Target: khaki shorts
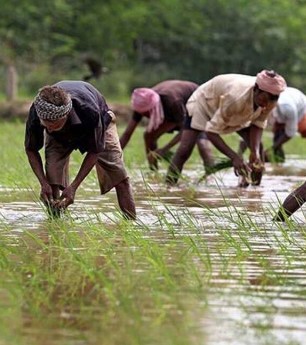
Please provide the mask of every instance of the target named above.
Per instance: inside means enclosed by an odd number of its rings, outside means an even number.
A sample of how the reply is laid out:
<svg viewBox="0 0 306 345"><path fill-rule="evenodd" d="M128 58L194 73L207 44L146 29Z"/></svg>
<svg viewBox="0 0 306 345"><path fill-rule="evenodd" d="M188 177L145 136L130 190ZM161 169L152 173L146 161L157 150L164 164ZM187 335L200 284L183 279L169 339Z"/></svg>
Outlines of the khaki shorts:
<svg viewBox="0 0 306 345"><path fill-rule="evenodd" d="M113 118L105 133L105 150L98 155L98 161L96 164L96 169L100 187L101 194L105 194L110 190L128 177L125 167L124 168L123 156L116 125L116 119L114 114ZM46 159L45 169L47 178L50 184L59 185L62 190L69 185L69 159L70 155L73 150L65 148L63 145L56 141L46 133L45 155Z"/></svg>

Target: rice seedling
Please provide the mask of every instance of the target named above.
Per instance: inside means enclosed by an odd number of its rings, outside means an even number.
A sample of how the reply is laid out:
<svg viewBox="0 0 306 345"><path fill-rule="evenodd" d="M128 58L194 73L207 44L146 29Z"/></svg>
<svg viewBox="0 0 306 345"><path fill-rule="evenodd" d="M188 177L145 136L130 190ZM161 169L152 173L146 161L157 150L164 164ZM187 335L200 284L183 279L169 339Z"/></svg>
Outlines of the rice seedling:
<svg viewBox="0 0 306 345"><path fill-rule="evenodd" d="M19 123L0 125L2 147L15 132L11 147L12 154L5 153L2 159L0 199L0 308L0 342L19 344L157 344L173 345L225 343L242 344L248 343L265 344L272 343L287 344L299 343L306 332L302 325L305 320L305 227L289 218L283 223L271 221L281 200L252 199L252 191L237 191L223 181L229 175L225 170L198 184L197 176L189 174L198 158L193 156L186 169L188 175L178 188L166 189L163 185L165 162L160 162L161 172L149 173L143 154L138 149L137 143L125 152L134 185L139 218L132 222L123 219L117 209L114 195L110 194L107 199L96 197L98 186L93 172L85 181L77 196L75 205L58 220L48 216L38 199L38 186L27 165L22 146L23 126ZM77 163L81 155L75 154L72 159ZM296 327L288 327L291 321Z"/></svg>

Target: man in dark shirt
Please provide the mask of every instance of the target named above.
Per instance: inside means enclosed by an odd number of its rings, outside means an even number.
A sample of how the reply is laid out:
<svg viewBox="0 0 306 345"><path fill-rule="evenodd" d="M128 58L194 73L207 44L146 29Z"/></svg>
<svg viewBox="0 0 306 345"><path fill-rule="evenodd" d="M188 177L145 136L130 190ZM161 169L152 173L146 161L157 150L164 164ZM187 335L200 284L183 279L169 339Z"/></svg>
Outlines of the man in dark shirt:
<svg viewBox="0 0 306 345"><path fill-rule="evenodd" d="M122 150L127 145L135 129L143 117L148 118L148 123L144 134L145 148L150 168L154 170L158 168L157 161L158 157L165 157L171 148L180 141L181 133L181 129L184 122L184 119L187 114L186 105L188 99L198 86L197 84L189 81L175 80L167 80L157 84L151 88L138 88L133 91L131 102L134 113L125 130L120 139ZM210 144L206 138L205 134L200 134L197 142L200 154L204 162L204 166L210 166L213 162L210 149ZM157 141L162 135L174 131L179 131L164 147L158 149Z"/></svg>
<svg viewBox="0 0 306 345"><path fill-rule="evenodd" d="M95 165L96 167L101 193L104 194L115 187L120 208L126 217L132 219L136 217L135 205L129 180L122 158L122 153L115 123L115 115L108 107L102 95L91 84L81 81L62 81L52 86L46 86L41 89L32 104L26 124L25 147L29 162L41 185L41 199L51 212L60 215L60 210L65 209L74 202L76 190ZM86 154L79 170L73 181L69 185L68 174L69 157L72 151L77 149L82 153ZM45 172L39 151L45 144Z"/></svg>

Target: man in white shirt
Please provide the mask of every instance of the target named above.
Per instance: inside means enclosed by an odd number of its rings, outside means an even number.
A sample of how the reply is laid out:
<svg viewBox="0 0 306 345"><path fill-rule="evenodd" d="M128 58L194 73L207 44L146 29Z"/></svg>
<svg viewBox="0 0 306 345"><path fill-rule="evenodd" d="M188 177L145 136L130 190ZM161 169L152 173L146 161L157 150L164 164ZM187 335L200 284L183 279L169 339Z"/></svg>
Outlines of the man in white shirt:
<svg viewBox="0 0 306 345"><path fill-rule="evenodd" d="M205 131L207 137L217 149L230 158L237 176L250 176L254 184L259 184L264 167L262 156L261 140L263 129L265 128L268 116L276 104L280 94L286 87L286 83L283 77L273 71L263 70L256 77L238 74L227 74L217 76L197 88L186 103L189 116L186 121L179 146L171 162L166 179L167 184L175 184L178 180L184 164L190 156L194 147L199 131ZM248 163L234 150L228 146L222 138L221 134L231 133L236 132L243 138L250 150L250 155Z"/></svg>
<svg viewBox="0 0 306 345"><path fill-rule="evenodd" d="M306 114L306 97L304 93L297 89L292 87L287 87L284 92L281 93L277 105L272 112L274 120L273 129L274 136L273 137L273 146L265 151L266 160L269 161L274 160L282 162L285 160L285 153L283 149L283 145L296 135L298 131L304 137L306 128L302 127L303 120Z"/></svg>

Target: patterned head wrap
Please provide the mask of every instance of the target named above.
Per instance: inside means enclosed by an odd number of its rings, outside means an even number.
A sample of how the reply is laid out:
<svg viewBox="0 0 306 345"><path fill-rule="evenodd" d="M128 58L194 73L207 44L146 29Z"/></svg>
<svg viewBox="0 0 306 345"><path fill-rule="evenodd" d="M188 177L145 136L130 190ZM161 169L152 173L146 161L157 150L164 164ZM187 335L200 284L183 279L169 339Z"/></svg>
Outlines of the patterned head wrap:
<svg viewBox="0 0 306 345"><path fill-rule="evenodd" d="M149 123L146 129L147 132L150 132L158 128L164 120L164 113L162 104L160 98L159 94L153 90L149 88L138 88L133 91L131 101L131 105L134 111L141 113L149 112Z"/></svg>
<svg viewBox="0 0 306 345"><path fill-rule="evenodd" d="M259 73L258 73L256 78L256 82L259 88L260 89L264 91L268 92L274 95L278 95L283 91L284 91L287 86L285 79L280 75L273 71L265 70L264 70Z"/></svg>
<svg viewBox="0 0 306 345"><path fill-rule="evenodd" d="M38 117L43 120L49 120L54 121L62 118L66 116L68 112L72 109L72 101L70 95L67 96L69 96L68 103L64 105L58 106L52 103L49 103L46 101L38 94L34 100L34 104Z"/></svg>

